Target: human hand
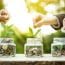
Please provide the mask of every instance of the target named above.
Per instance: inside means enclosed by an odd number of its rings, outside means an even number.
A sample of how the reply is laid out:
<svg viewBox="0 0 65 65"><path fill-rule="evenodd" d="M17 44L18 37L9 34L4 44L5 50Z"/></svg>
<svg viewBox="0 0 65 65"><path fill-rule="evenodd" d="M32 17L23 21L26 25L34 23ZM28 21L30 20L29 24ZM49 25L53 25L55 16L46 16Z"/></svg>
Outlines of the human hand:
<svg viewBox="0 0 65 65"><path fill-rule="evenodd" d="M39 14L40 15L38 15L34 18L33 19L33 24L34 28L41 27L42 25L42 23L44 16Z"/></svg>
<svg viewBox="0 0 65 65"><path fill-rule="evenodd" d="M3 9L1 10L0 11L0 22L6 23L9 18L9 14L8 14L7 10Z"/></svg>

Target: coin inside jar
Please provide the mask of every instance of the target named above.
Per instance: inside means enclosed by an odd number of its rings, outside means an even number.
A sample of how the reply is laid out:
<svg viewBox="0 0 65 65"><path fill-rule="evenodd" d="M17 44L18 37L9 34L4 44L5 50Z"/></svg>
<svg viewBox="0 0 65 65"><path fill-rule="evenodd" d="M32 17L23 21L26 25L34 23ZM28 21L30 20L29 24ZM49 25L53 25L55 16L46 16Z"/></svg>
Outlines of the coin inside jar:
<svg viewBox="0 0 65 65"><path fill-rule="evenodd" d="M8 47L8 45L3 45L2 47L5 51Z"/></svg>

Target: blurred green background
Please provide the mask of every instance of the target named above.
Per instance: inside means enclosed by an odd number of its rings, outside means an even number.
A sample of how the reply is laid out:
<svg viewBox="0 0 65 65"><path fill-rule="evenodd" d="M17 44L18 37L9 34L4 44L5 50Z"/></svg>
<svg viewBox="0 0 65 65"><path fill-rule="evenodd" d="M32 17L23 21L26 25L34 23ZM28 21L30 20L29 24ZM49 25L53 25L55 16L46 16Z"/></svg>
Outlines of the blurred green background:
<svg viewBox="0 0 65 65"><path fill-rule="evenodd" d="M14 38L14 41L16 43L16 51L17 53L24 53L24 44L26 43L26 40L27 38L33 38L37 36L38 33L40 32L40 29L36 31L36 32L34 33L34 30L31 27L29 27L27 32L25 32L24 33L21 31L18 28L13 25L5 25L5 26L2 26L3 29L2 31L0 31L1 34L0 34L0 37L13 37ZM33 0L25 0L26 5L28 10L28 12L34 11L33 10L37 12L42 13L42 14L47 14L47 13L56 14L57 13L65 12L65 0L36 0L36 1L33 1ZM54 37L65 37L65 33L62 33L61 30L57 30L57 32L51 34L51 35L46 35L44 36L44 34L42 35L42 42L44 46L44 53L50 53L51 52L51 44L53 42L53 39ZM52 11L50 12L50 11L47 11L45 9L46 6L48 6L48 5L52 4L57 6L57 9L52 12ZM5 6L3 4L2 0L0 0L0 9L4 8ZM64 4L62 5L62 3ZM5 33L4 33L5 30ZM1 24L0 24L1 25ZM1 29L0 30L1 30Z"/></svg>

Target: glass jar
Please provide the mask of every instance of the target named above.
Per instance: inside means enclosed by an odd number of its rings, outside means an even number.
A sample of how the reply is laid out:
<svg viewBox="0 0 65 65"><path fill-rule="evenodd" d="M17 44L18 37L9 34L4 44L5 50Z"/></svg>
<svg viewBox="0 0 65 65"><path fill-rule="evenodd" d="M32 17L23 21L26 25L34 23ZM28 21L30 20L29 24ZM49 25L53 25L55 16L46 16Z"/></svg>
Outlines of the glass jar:
<svg viewBox="0 0 65 65"><path fill-rule="evenodd" d="M40 40L39 38L29 38L28 37L27 42L25 45L25 50L24 48L25 56L30 57L41 57L43 53L43 45Z"/></svg>
<svg viewBox="0 0 65 65"><path fill-rule="evenodd" d="M65 56L65 38L54 38L53 43L52 45L51 43L51 52L52 56L56 56L54 57L61 56Z"/></svg>
<svg viewBox="0 0 65 65"><path fill-rule="evenodd" d="M0 57L6 56L4 57L10 56L14 57L16 53L16 45L14 43L13 38L0 38Z"/></svg>
<svg viewBox="0 0 65 65"><path fill-rule="evenodd" d="M51 52L52 56L57 57L57 56L61 56L62 44L59 39L60 38L54 38L53 43L52 45L51 43Z"/></svg>
<svg viewBox="0 0 65 65"><path fill-rule="evenodd" d="M53 43L51 46L51 50L52 56L61 56L61 54L62 44L59 42L55 42L57 43Z"/></svg>

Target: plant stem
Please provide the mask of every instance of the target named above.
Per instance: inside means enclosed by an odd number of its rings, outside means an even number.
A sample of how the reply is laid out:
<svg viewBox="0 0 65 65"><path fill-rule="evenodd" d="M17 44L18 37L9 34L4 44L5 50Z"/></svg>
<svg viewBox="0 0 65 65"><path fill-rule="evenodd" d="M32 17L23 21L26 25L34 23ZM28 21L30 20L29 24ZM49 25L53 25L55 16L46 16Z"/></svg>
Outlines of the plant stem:
<svg viewBox="0 0 65 65"><path fill-rule="evenodd" d="M1 24L3 28L4 36L5 38L6 36L6 34L7 30L6 25L2 22Z"/></svg>

